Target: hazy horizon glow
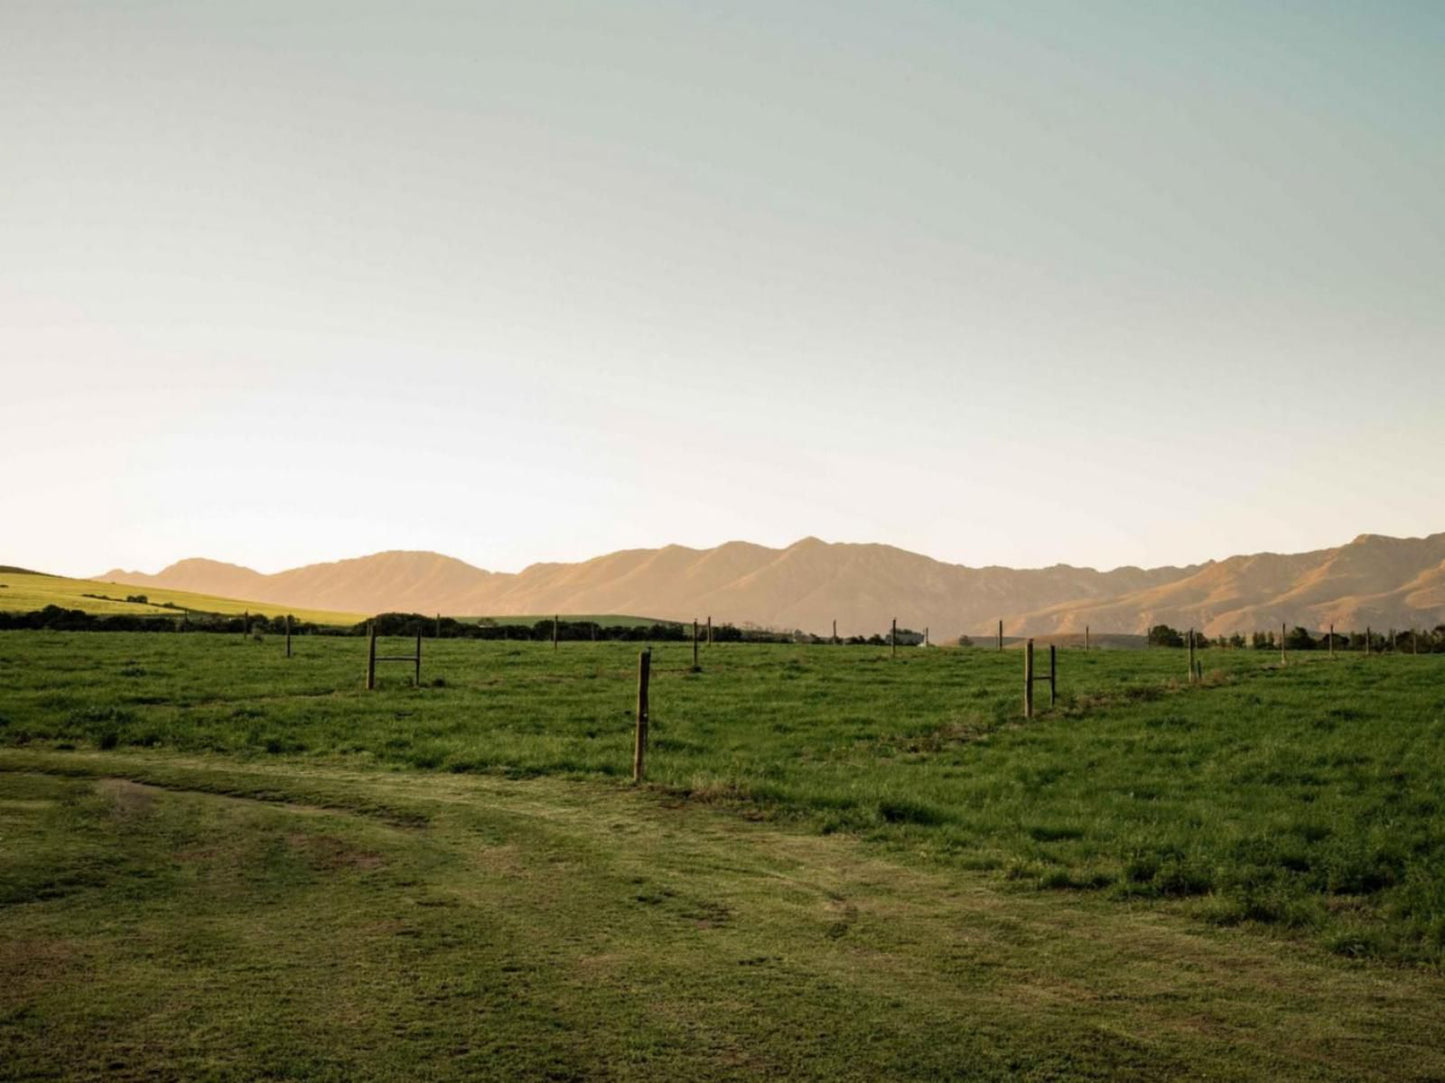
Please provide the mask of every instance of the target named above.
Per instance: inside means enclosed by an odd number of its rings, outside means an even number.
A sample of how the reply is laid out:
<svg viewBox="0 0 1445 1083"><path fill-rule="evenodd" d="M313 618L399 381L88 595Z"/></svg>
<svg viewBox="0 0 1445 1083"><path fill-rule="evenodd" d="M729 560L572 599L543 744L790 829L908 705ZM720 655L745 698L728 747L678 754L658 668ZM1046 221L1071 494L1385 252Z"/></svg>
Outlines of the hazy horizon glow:
<svg viewBox="0 0 1445 1083"><path fill-rule="evenodd" d="M1445 6L1430 4L821 3L417 3L100 4L11 0L0 9L0 446L0 561L78 576L202 555L267 571L388 549L433 549L495 571L670 543L878 541L973 566L1189 564L1242 552L1319 550L1367 533L1416 536L1445 530L1445 199Z"/></svg>

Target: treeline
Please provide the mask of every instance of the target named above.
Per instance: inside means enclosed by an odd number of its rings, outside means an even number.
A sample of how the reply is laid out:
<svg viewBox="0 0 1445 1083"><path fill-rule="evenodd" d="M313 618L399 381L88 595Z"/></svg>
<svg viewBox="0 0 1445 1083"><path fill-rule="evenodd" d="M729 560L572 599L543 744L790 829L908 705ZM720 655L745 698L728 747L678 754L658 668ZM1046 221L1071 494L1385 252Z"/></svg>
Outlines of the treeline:
<svg viewBox="0 0 1445 1083"><path fill-rule="evenodd" d="M1301 625L1286 631L1283 638L1283 646L1286 651L1328 650L1331 646L1331 637L1336 651L1445 653L1445 623L1428 630L1409 630L1390 633L1371 632L1325 633L1315 635ZM1241 633L1211 638L1195 632L1195 648L1247 649L1277 651L1281 648L1280 636L1273 631L1252 633L1248 638ZM1160 623L1148 631L1149 646L1182 647L1186 646L1186 633Z"/></svg>
<svg viewBox="0 0 1445 1083"><path fill-rule="evenodd" d="M545 618L529 624L509 624L486 620L476 623L412 613L385 613L356 625L350 630L356 634L367 634L368 627L374 623L378 636L414 636L492 640L551 641L554 636L554 620ZM604 625L591 621L557 620L555 624L556 638L560 641L634 641L639 642L690 641L693 626L661 621L648 625ZM733 625L725 623L713 626L713 642L793 642L793 634ZM705 637L705 630L700 629L699 635Z"/></svg>
<svg viewBox="0 0 1445 1083"><path fill-rule="evenodd" d="M0 630L25 630L148 632L168 633L189 632L243 634L285 633L286 617L280 616L207 614L182 610L178 616L147 614L97 614L50 605L40 610L23 613L0 612ZM292 617L290 627L293 634L352 635L351 629L299 621Z"/></svg>
<svg viewBox="0 0 1445 1083"><path fill-rule="evenodd" d="M284 634L288 624L285 616L207 614L181 610L177 616L152 614L97 614L51 605L39 610L23 613L0 612L0 630L100 631L174 633ZM386 613L350 626L323 625L290 618L292 635L364 636L373 622L378 635L439 637L456 639L550 641L553 637L553 620L543 619L531 624L507 624L488 621L477 623L410 613ZM659 622L644 626L602 625L595 621L557 621L557 639L569 641L686 641L691 639L691 625ZM795 642L798 634L724 624L713 626L713 642Z"/></svg>

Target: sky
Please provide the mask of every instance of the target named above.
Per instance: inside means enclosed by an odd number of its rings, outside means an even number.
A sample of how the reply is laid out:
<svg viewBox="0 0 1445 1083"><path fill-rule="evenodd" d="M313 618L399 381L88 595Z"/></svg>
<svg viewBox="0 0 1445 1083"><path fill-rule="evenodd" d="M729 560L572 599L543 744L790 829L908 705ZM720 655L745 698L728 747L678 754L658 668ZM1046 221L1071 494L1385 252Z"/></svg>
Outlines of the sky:
<svg viewBox="0 0 1445 1083"><path fill-rule="evenodd" d="M388 549L435 549L495 571L669 543L879 541L966 565L1156 565L1338 545L1363 532L1417 536L1445 529L1445 5L1433 2L986 2L807 0L569 3L0 1L0 562L79 576L203 555L268 571Z"/></svg>

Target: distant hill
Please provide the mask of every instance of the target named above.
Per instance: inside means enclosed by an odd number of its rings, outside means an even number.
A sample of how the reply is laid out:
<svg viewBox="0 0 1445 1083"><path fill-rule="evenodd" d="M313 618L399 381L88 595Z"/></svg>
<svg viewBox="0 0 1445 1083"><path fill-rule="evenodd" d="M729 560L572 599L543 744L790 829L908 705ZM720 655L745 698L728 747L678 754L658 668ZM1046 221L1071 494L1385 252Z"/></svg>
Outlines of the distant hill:
<svg viewBox="0 0 1445 1083"><path fill-rule="evenodd" d="M490 572L437 553L394 551L264 575L249 569L202 559L184 560L153 575L116 569L97 578L135 586L166 586L284 605L362 612L401 610L450 614L642 613L684 622L696 617L828 633L835 619L842 635L885 631L893 617L908 628L929 628L937 644L964 632L977 638L992 636L1001 618L1009 636L1082 633L1087 624L1095 633L1143 634L1154 622L1202 629L1214 635L1287 624L1390 627L1431 626L1445 621L1445 533L1422 539L1395 539L1366 534L1339 548L1294 555L1258 554L1185 567L1094 569L1059 565L1042 569L976 568L946 563L883 544L831 544L809 537L780 550L739 541L701 550L678 546L620 551L577 563L535 564L518 573Z"/></svg>
<svg viewBox="0 0 1445 1083"><path fill-rule="evenodd" d="M1143 630L1154 624L1199 628L1210 635L1277 628L1281 623L1319 629L1333 623L1340 629L1431 627L1445 621L1445 533L1418 539L1400 539L1364 534L1345 546L1296 555L1262 553L1212 562L1184 577L1114 598L1069 601L1022 615L1018 623L1033 633L1081 632L1086 624L1096 628Z"/></svg>

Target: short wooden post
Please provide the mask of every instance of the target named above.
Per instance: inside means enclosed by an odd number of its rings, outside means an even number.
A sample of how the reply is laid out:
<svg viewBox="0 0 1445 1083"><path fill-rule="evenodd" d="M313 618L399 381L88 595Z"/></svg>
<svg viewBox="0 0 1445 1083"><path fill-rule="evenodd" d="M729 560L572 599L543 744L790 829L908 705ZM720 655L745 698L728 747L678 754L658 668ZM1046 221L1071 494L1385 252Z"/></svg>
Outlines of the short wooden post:
<svg viewBox="0 0 1445 1083"><path fill-rule="evenodd" d="M422 635L419 630L416 635L415 644L415 654L414 687L420 688L421 655L422 647Z"/></svg>
<svg viewBox="0 0 1445 1083"><path fill-rule="evenodd" d="M1084 647L1086 654L1090 649L1090 627L1086 624Z"/></svg>
<svg viewBox="0 0 1445 1083"><path fill-rule="evenodd" d="M288 659L292 657L291 624L291 618L288 613L285 617L285 655Z"/></svg>
<svg viewBox="0 0 1445 1083"><path fill-rule="evenodd" d="M692 647L693 661L692 668L693 672L700 672L699 655L699 624L697 620L694 620L692 626Z"/></svg>
<svg viewBox="0 0 1445 1083"><path fill-rule="evenodd" d="M925 626L925 633L924 646L927 647L930 645L930 630L928 626Z"/></svg>
<svg viewBox="0 0 1445 1083"><path fill-rule="evenodd" d="M897 623L896 618L893 618L890 636L891 657L896 658L897 634Z"/></svg>
<svg viewBox="0 0 1445 1083"><path fill-rule="evenodd" d="M706 619L706 642L709 647L713 644L713 631L712 618L709 614Z"/></svg>
<svg viewBox="0 0 1445 1083"><path fill-rule="evenodd" d="M1054 708L1056 704L1057 688L1056 680L1057 670L1057 652L1056 645L1051 643L1049 649L1049 676L1050 706Z"/></svg>
<svg viewBox="0 0 1445 1083"><path fill-rule="evenodd" d="M1024 654L1024 718L1030 720L1033 716L1034 690L1034 639L1028 639L1025 645Z"/></svg>
<svg viewBox="0 0 1445 1083"><path fill-rule="evenodd" d="M1195 681L1195 640L1194 631L1191 627L1188 632L1187 638L1188 654L1188 682L1192 685Z"/></svg>
<svg viewBox="0 0 1445 1083"><path fill-rule="evenodd" d="M645 751L648 738L649 704L648 693L650 674L650 648L639 653L638 688L633 768L633 783L642 783L645 773Z"/></svg>
<svg viewBox="0 0 1445 1083"><path fill-rule="evenodd" d="M1286 649L1285 645L1286 637L1286 625L1282 622L1281 626L1280 649L1280 659L1281 665L1287 665Z"/></svg>
<svg viewBox="0 0 1445 1083"><path fill-rule="evenodd" d="M366 690L373 690L375 686L376 642L376 632L374 622L368 622L368 658L366 674Z"/></svg>
<svg viewBox="0 0 1445 1083"><path fill-rule="evenodd" d="M554 619L552 633L552 644L555 651L558 647L559 633L559 615L554 615Z"/></svg>
<svg viewBox="0 0 1445 1083"><path fill-rule="evenodd" d="M836 618L832 622L832 642L835 646L838 642L837 625Z"/></svg>
<svg viewBox="0 0 1445 1083"><path fill-rule="evenodd" d="M1333 622L1329 626L1329 656L1332 661L1335 656L1335 632Z"/></svg>
<svg viewBox="0 0 1445 1083"><path fill-rule="evenodd" d="M1000 619L997 626L997 649L1000 653L1003 649L1003 621Z"/></svg>

